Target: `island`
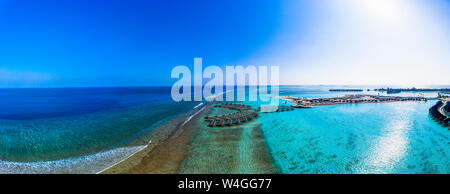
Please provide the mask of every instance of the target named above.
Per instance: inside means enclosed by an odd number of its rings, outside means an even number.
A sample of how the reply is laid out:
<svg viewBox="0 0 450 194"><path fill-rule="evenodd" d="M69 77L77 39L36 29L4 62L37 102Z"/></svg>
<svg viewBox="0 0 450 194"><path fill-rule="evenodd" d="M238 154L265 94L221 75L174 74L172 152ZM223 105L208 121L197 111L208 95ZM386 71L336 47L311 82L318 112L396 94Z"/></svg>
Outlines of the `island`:
<svg viewBox="0 0 450 194"><path fill-rule="evenodd" d="M435 92L448 93L450 92L450 88L442 88L438 89L434 88L417 88L414 87L410 88L386 88L374 89L374 91L376 91L385 92L389 94L405 92Z"/></svg>
<svg viewBox="0 0 450 194"><path fill-rule="evenodd" d="M381 103L394 102L417 101L421 101L426 102L428 98L420 97L408 97L386 96L364 95L346 95L342 97L328 98L309 98L295 97L285 96L275 97L277 98L290 101L294 103L291 107L298 108L310 108L316 106L334 105L343 104L351 104L374 103Z"/></svg>

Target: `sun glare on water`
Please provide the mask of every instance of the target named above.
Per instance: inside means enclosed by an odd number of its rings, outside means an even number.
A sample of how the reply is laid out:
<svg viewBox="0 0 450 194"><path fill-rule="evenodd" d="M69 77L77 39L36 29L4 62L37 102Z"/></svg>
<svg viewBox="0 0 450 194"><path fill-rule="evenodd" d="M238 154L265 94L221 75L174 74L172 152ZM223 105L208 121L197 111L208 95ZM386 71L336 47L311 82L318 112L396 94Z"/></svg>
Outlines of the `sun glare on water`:
<svg viewBox="0 0 450 194"><path fill-rule="evenodd" d="M375 172L376 173L392 173L392 170L400 163L407 153L407 149L409 141L408 136L408 130L410 130L412 121L410 119L411 113L415 111L414 108L408 107L403 107L398 104L393 104L390 106L394 108L397 116L394 116L389 124L383 129L386 133L374 141L376 142L373 149L368 152L369 157L365 162L366 168L363 173Z"/></svg>

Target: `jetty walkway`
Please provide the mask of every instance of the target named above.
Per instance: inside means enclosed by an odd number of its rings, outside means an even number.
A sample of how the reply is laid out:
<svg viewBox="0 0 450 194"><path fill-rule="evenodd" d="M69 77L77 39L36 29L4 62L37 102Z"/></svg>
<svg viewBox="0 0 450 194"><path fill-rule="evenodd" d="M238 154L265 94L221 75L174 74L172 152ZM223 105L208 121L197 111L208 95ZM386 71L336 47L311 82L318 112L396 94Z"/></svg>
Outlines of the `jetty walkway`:
<svg viewBox="0 0 450 194"><path fill-rule="evenodd" d="M364 95L345 95L347 96L332 98L305 98L295 97L283 96L277 98L290 101L294 103L292 107L297 108L311 108L317 106L333 105L346 104L352 104L375 103L399 102L416 101L420 102L421 101L425 102L429 99L422 97L404 97L386 96Z"/></svg>

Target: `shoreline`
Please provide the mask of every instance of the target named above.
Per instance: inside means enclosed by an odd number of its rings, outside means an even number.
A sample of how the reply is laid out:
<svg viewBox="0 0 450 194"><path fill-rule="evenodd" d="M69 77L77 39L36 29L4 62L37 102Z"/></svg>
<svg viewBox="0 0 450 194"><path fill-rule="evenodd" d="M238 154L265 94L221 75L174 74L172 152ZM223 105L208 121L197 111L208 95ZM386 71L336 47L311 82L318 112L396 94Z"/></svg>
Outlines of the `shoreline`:
<svg viewBox="0 0 450 194"><path fill-rule="evenodd" d="M174 173L174 167L178 168L182 161L170 167L166 166L160 169L150 168L141 168L147 163L155 164L153 160L157 160L162 158L153 158L148 156L158 155L158 152L168 145L185 146L184 149L187 150L187 146L186 142L181 144L174 144L174 142L181 137L185 140L193 138L187 138L183 137L186 135L190 136L195 129L192 125L194 125L204 113L211 110L211 104L204 104L201 108L193 113L180 115L180 116L157 128L152 136L152 140L143 148L111 166L96 173L97 174L114 174L157 173ZM171 159L166 157L166 161ZM155 162L159 164L162 162Z"/></svg>
<svg viewBox="0 0 450 194"><path fill-rule="evenodd" d="M125 158L102 170L99 170L101 171L94 173L97 174L101 174L111 168L125 161L126 160L127 160L132 157L137 153L147 148L152 142L151 140L150 140L147 145L146 145L142 148L136 151Z"/></svg>

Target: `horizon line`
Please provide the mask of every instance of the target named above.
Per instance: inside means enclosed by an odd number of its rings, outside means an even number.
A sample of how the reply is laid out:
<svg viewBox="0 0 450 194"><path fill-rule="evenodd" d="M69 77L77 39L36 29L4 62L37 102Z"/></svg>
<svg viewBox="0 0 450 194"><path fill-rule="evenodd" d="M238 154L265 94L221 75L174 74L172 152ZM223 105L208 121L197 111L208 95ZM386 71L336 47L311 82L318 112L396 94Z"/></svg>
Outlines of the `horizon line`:
<svg viewBox="0 0 450 194"><path fill-rule="evenodd" d="M156 87L154 88L161 87L172 87L172 85L130 85L128 86L56 86L34 87L0 87L0 89L55 89L86 88L147 88ZM338 86L349 87L368 87L366 86L373 87L377 86L380 87L389 87L408 88L412 88L414 87L419 89L421 87L426 85L418 85L419 87L413 85L409 85L407 86L398 84L398 85L394 84L390 85L384 84L353 84L355 85L347 84L280 84L277 86L330 86L334 87ZM450 88L450 84L446 85L444 84L430 84L425 86L437 86L446 87ZM223 85L224 87L228 86L232 86L236 87L243 86L247 87L252 86L257 87L260 85ZM266 86L274 86L272 85L263 85ZM194 85L190 86L193 87L197 87ZM404 87L399 87L399 86L403 86Z"/></svg>

